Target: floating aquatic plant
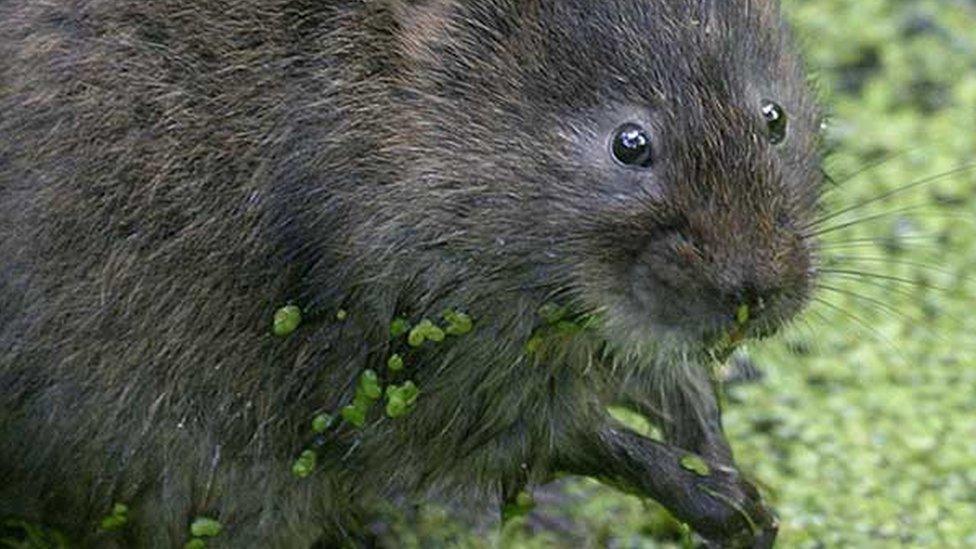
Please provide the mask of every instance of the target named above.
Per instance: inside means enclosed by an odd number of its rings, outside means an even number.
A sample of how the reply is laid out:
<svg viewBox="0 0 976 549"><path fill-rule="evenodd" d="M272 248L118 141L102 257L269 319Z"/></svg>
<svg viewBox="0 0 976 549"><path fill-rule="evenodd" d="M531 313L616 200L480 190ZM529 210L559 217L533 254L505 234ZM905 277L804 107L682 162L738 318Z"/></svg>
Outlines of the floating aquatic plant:
<svg viewBox="0 0 976 549"><path fill-rule="evenodd" d="M293 475L299 478L305 478L311 475L315 468L317 459L316 453L312 450L304 450L299 456L292 465L292 471Z"/></svg>
<svg viewBox="0 0 976 549"><path fill-rule="evenodd" d="M113 506L111 514L103 518L100 523L100 529L106 531L117 531L124 527L128 521L128 506L122 503L117 503Z"/></svg>
<svg viewBox="0 0 976 549"><path fill-rule="evenodd" d="M283 337L287 336L294 332L302 322L302 313L300 308L294 305L291 305L280 308L275 312L273 320L273 332L276 336Z"/></svg>
<svg viewBox="0 0 976 549"><path fill-rule="evenodd" d="M437 326L430 320L426 318L421 320L418 324L411 329L408 336L408 344L413 347L419 347L427 341L438 343L445 339L445 334L444 330Z"/></svg>
<svg viewBox="0 0 976 549"><path fill-rule="evenodd" d="M416 385L411 381L407 381L399 386L391 385L387 387L386 392L387 399L386 412L387 416L391 418L396 418L404 416L410 411L420 392Z"/></svg>
<svg viewBox="0 0 976 549"><path fill-rule="evenodd" d="M387 362L387 366L390 371L395 372L402 371L404 367L404 360L402 356L398 354L394 354L390 356Z"/></svg>
<svg viewBox="0 0 976 549"><path fill-rule="evenodd" d="M710 468L702 457L692 454L684 455L680 460L680 465L685 469L693 472L700 476L707 476L711 473Z"/></svg>

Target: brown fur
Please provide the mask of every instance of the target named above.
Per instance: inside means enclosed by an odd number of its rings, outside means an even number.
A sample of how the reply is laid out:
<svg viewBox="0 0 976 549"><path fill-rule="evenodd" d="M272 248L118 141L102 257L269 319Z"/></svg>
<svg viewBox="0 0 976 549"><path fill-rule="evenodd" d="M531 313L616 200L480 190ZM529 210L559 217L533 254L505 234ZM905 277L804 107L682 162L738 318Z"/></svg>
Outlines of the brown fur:
<svg viewBox="0 0 976 549"><path fill-rule="evenodd" d="M93 528L115 501L130 504L133 515L122 539L140 546L179 546L194 516L217 516L227 529L217 541L228 546L304 546L317 539L340 540L372 498L403 490L471 488L505 496L526 483L545 481L554 469L597 475L601 459L619 484L665 500L673 485L640 483L658 447L616 432L603 407L621 397L667 424L675 444L731 465L705 374L714 341L732 327L739 303L760 303L751 335L771 333L803 306L813 273L812 244L801 234L818 197L818 114L773 2L477 0L271 0L6 0L0 14L0 510L63 527L88 544L119 539ZM359 372L370 366L385 376L390 319L435 317L447 307L467 310L477 322L473 334L424 350L410 371L423 393L410 417L391 421L377 410L365 430L342 427L325 442L316 476L301 481L290 474L292 460L307 444L310 417L348 404ZM598 313L602 326L534 355L524 347L541 322L535 310L550 299L566 304L577 314ZM608 132L630 119L650 127L661 157L646 173L615 166L605 146ZM270 317L285 302L323 313L288 339L269 334ZM780 148L769 145L759 107L769 97L790 110L790 140ZM709 536L728 539L731 517L694 523ZM675 499L671 508L688 521L709 510ZM347 321L333 320L339 307L349 311ZM666 473L692 483L661 461Z"/></svg>

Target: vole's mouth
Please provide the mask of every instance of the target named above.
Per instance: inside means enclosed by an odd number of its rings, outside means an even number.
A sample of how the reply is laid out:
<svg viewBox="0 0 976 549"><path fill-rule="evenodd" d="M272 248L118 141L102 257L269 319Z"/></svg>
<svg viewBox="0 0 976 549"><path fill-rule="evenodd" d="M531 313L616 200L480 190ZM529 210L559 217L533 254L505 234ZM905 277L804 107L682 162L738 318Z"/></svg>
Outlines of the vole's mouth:
<svg viewBox="0 0 976 549"><path fill-rule="evenodd" d="M655 292L654 296L627 295L618 297L611 306L606 307L602 322L608 338L624 345L650 349L667 350L722 356L747 341L767 338L778 332L786 321L801 307L792 300L784 300L773 303L759 302L754 304L744 303L716 307L704 300L681 301L675 293ZM672 302L662 304L669 297Z"/></svg>

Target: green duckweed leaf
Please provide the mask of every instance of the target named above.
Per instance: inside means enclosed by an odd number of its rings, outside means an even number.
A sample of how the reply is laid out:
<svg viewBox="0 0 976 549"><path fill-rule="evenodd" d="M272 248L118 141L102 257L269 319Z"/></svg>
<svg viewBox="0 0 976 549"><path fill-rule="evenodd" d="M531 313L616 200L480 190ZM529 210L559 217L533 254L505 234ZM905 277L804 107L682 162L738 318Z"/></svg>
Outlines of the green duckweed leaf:
<svg viewBox="0 0 976 549"><path fill-rule="evenodd" d="M292 469L293 475L299 478L305 478L311 475L315 468L317 459L315 452L311 450L304 450L299 456L293 464ZM194 533L194 535L203 535Z"/></svg>
<svg viewBox="0 0 976 549"><path fill-rule="evenodd" d="M300 309L296 306L290 305L279 309L275 312L273 320L273 333L277 336L282 337L287 336L294 332L302 322L302 314Z"/></svg>
<svg viewBox="0 0 976 549"><path fill-rule="evenodd" d="M403 385L397 386L392 385L387 387L386 395L387 395L386 413L388 417L393 418L401 417L409 413L420 392L416 385L411 381L406 381Z"/></svg>
<svg viewBox="0 0 976 549"><path fill-rule="evenodd" d="M316 433L320 434L326 431L332 424L334 420L333 416L329 414L319 414L313 418L312 425L312 430Z"/></svg>
<svg viewBox="0 0 976 549"><path fill-rule="evenodd" d="M110 515L103 518L100 522L100 529L106 531L116 531L121 529L127 524L127 517L123 515Z"/></svg>
<svg viewBox="0 0 976 549"><path fill-rule="evenodd" d="M382 391L377 374L374 370L368 369L361 374L357 390L357 396L361 395L372 401L379 399L382 395Z"/></svg>
<svg viewBox="0 0 976 549"><path fill-rule="evenodd" d="M206 537L214 537L220 534L222 530L222 526L220 522L214 519L206 517L197 517L191 524L190 530L192 535L199 538Z"/></svg>
<svg viewBox="0 0 976 549"><path fill-rule="evenodd" d="M692 454L688 454L681 458L680 465L685 469L693 472L700 476L708 476L711 472L707 463L699 456Z"/></svg>
<svg viewBox="0 0 976 549"><path fill-rule="evenodd" d="M444 330L439 327L435 325L431 324L430 328L428 329L426 335L425 333L427 339L436 343L442 342L445 338L445 334Z"/></svg>
<svg viewBox="0 0 976 549"><path fill-rule="evenodd" d="M738 309L736 315L736 319L738 324L743 325L749 322L750 316L750 307L746 304L742 304Z"/></svg>
<svg viewBox="0 0 976 549"><path fill-rule="evenodd" d="M408 333L411 329L411 325L408 320L402 317L397 317L390 323L390 333L391 337L396 338Z"/></svg>
<svg viewBox="0 0 976 549"><path fill-rule="evenodd" d="M470 316L462 312L452 310L448 310L443 314L444 318L448 323L448 327L444 330L448 335L457 336L464 335L472 331L473 327L473 322Z"/></svg>
<svg viewBox="0 0 976 549"><path fill-rule="evenodd" d="M344 420L355 427L360 428L364 426L366 421L366 416L368 409L367 407L359 406L355 404L345 406L341 411L341 414Z"/></svg>
<svg viewBox="0 0 976 549"><path fill-rule="evenodd" d="M426 340L426 329L421 325L419 324L411 329L408 336L408 344L413 347L420 347Z"/></svg>

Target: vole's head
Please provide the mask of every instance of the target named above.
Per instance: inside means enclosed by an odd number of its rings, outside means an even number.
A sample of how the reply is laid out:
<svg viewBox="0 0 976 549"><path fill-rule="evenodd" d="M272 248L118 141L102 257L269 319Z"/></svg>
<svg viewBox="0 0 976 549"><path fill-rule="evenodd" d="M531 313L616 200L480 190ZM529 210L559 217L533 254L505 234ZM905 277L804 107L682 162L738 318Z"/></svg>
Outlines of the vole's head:
<svg viewBox="0 0 976 549"><path fill-rule="evenodd" d="M812 286L813 244L803 232L813 218L820 182L818 143L820 115L773 1L643 0L459 0L413 3L403 9L403 157L409 158L399 200L411 200L429 216L418 223L445 237L438 243L444 258L478 263L484 276L517 280L517 288L566 289L584 308L601 311L611 331L626 341L663 333L685 342L706 340L735 326L748 306L752 336L771 332L801 309Z"/></svg>

